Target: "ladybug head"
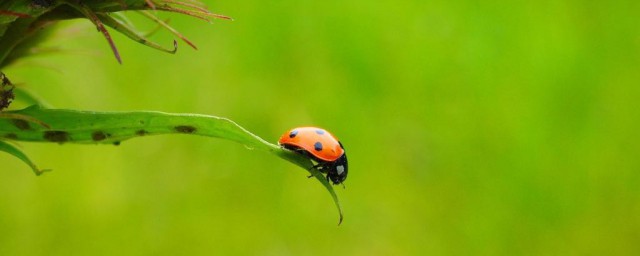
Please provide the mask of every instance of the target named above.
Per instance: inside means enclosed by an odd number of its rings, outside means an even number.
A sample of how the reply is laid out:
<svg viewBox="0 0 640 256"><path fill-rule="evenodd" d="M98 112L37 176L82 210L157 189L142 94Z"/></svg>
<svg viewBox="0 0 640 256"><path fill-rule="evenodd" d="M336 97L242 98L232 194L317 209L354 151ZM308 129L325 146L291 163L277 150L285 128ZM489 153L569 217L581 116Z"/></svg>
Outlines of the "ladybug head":
<svg viewBox="0 0 640 256"><path fill-rule="evenodd" d="M331 180L334 185L340 184L346 180L348 172L348 166L346 154L343 154L340 158L333 162L328 171L327 178Z"/></svg>

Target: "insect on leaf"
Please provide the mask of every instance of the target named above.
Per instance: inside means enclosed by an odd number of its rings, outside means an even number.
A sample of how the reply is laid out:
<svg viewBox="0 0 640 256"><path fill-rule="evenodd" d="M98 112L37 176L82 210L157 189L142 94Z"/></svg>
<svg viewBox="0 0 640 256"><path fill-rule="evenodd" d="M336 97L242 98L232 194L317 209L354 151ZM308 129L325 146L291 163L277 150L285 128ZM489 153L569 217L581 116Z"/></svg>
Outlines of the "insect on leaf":
<svg viewBox="0 0 640 256"><path fill-rule="evenodd" d="M194 114L177 114L148 111L126 112L99 112L52 109L46 109L35 105L22 110L3 112L3 115L19 117L28 116L32 122L21 119L0 118L0 138L22 141L39 142L94 144L113 144L118 145L122 142L137 137L167 134L177 134L196 135L224 139L239 143L249 148L269 152L306 170L319 180L331 195L339 212L340 222L343 216L338 198L333 188L326 179L319 171L312 167L313 163L306 157L268 142L245 129L229 119L215 116Z"/></svg>

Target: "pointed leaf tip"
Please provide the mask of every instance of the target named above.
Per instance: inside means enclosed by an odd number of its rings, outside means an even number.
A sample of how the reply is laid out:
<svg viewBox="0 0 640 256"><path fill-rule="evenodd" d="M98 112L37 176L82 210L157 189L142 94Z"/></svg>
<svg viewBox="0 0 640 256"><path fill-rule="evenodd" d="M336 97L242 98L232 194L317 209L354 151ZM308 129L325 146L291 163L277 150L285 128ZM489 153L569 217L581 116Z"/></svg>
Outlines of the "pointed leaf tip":
<svg viewBox="0 0 640 256"><path fill-rule="evenodd" d="M330 194L331 195L335 205L336 205L339 215L339 221L338 225L342 225L341 224L343 220L343 213L338 197L329 181L317 170L313 168L309 169L307 169L316 179L320 181Z"/></svg>
<svg viewBox="0 0 640 256"><path fill-rule="evenodd" d="M1 152L5 152L19 159L30 167L36 176L41 176L44 172L48 172L52 170L49 169L41 170L37 168L37 167L29 158L29 157L16 147L10 144L3 141L0 141L0 150Z"/></svg>

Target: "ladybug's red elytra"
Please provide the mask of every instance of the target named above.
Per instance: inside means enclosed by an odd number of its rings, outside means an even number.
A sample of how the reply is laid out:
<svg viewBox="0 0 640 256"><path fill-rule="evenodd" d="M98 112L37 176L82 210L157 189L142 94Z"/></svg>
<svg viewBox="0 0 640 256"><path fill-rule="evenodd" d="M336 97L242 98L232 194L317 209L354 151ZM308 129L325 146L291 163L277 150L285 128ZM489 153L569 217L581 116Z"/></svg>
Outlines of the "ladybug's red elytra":
<svg viewBox="0 0 640 256"><path fill-rule="evenodd" d="M327 180L331 180L334 185L340 184L346 180L348 169L347 158L344 148L337 138L324 129L313 127L298 127L285 132L280 138L278 142L282 147L302 154L312 159L317 163L314 167L319 171L327 174Z"/></svg>

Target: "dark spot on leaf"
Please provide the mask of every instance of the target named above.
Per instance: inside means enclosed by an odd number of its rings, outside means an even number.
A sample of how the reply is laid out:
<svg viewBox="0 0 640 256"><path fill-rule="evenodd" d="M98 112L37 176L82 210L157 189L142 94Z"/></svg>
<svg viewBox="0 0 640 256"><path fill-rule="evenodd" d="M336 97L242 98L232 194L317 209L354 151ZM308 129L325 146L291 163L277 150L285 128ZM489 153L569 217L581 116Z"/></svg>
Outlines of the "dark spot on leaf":
<svg viewBox="0 0 640 256"><path fill-rule="evenodd" d="M61 143L65 142L69 140L69 135L67 132L63 131L45 131L44 134L43 138L48 141Z"/></svg>
<svg viewBox="0 0 640 256"><path fill-rule="evenodd" d="M323 147L322 143L318 142L317 141L314 145L314 149L317 151L322 151Z"/></svg>
<svg viewBox="0 0 640 256"><path fill-rule="evenodd" d="M143 129L136 131L136 135L140 136L144 136L149 133L149 132Z"/></svg>
<svg viewBox="0 0 640 256"><path fill-rule="evenodd" d="M5 135L4 134L4 138L11 139L16 139L18 138L16 134L14 133L9 133Z"/></svg>
<svg viewBox="0 0 640 256"><path fill-rule="evenodd" d="M122 143L120 141L116 141L112 143L114 144L112 145L118 146Z"/></svg>
<svg viewBox="0 0 640 256"><path fill-rule="evenodd" d="M107 134L101 131L96 131L92 133L92 137L93 141L100 141L104 140L111 135L109 134Z"/></svg>
<svg viewBox="0 0 640 256"><path fill-rule="evenodd" d="M27 121L19 119L13 119L12 121L13 123L18 129L23 130L27 130L31 129L30 125Z"/></svg>
<svg viewBox="0 0 640 256"><path fill-rule="evenodd" d="M196 128L192 126L176 126L175 129L177 132L189 134L194 133L196 130Z"/></svg>
<svg viewBox="0 0 640 256"><path fill-rule="evenodd" d="M298 133L298 130L294 130L290 132L289 136L290 138L294 138Z"/></svg>

